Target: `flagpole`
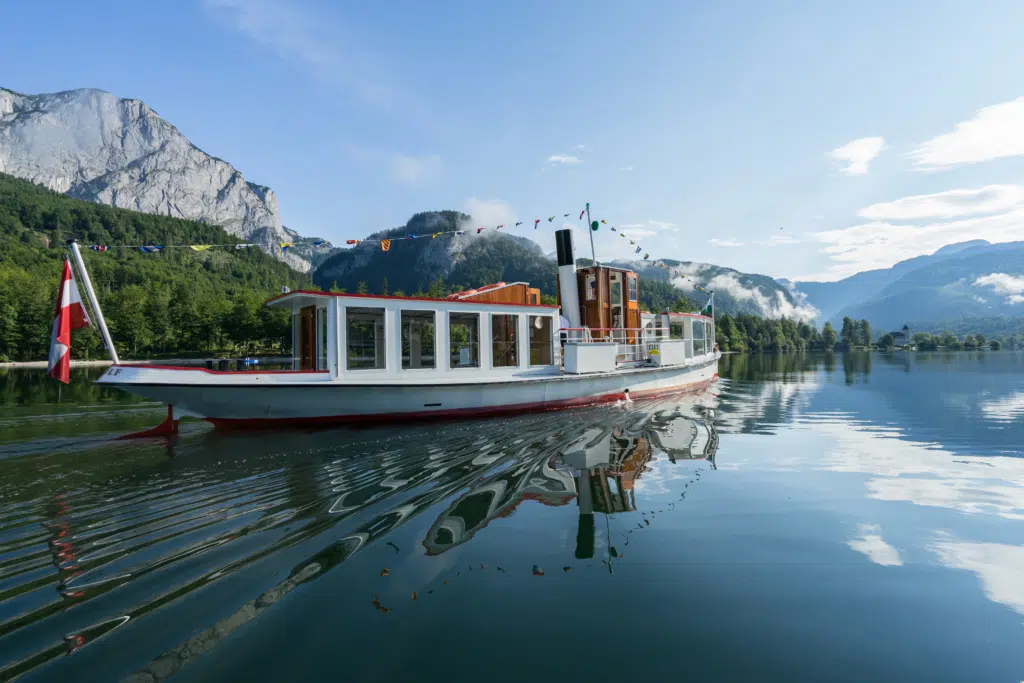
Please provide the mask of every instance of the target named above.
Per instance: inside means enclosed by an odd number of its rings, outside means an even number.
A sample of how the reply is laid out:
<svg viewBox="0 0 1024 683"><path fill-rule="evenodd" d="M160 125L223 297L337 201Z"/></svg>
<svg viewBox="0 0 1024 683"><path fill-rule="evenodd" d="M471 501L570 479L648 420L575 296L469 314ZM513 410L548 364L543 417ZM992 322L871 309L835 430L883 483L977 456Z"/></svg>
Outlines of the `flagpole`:
<svg viewBox="0 0 1024 683"><path fill-rule="evenodd" d="M594 265L598 265L596 258L596 252L595 252L593 236L594 231L592 227L590 212L590 205L588 201L586 204L587 226L587 230L589 234L592 251L592 258Z"/></svg>
<svg viewBox="0 0 1024 683"><path fill-rule="evenodd" d="M100 333L110 357L114 365L119 365L119 359L101 310L77 243L73 239L70 244L80 276L97 323Z"/></svg>

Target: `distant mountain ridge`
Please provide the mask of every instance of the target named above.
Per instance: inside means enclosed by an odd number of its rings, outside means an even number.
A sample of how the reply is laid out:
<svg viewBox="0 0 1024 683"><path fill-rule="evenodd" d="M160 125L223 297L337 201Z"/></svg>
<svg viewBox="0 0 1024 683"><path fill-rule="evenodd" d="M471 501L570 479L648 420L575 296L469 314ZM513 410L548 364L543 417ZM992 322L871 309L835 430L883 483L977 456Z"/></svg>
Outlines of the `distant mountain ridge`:
<svg viewBox="0 0 1024 683"><path fill-rule="evenodd" d="M227 162L202 151L146 104L138 99L123 99L101 90L81 89L41 95L24 95L0 87L0 170L78 199L149 213L199 221L223 227L228 233L255 244L298 270L306 271L332 247L322 240L300 238L282 225L275 193L269 187L246 181L241 172ZM280 243L296 241L296 247L282 253Z"/></svg>
<svg viewBox="0 0 1024 683"><path fill-rule="evenodd" d="M876 329L898 329L905 323L915 330L943 329L969 319L1024 318L1024 299L1014 287L1024 282L1024 242L992 243L982 240L973 240L946 246L929 255L920 256L900 262L890 268L862 272L836 282L798 282L792 284L806 294L809 302L821 310L821 321L830 320L835 326L845 316L868 319Z"/></svg>
<svg viewBox="0 0 1024 683"><path fill-rule="evenodd" d="M314 282L325 289L335 286L354 292L362 281L371 292L380 293L386 277L389 293L424 291L440 276L448 285L470 288L493 282L527 281L547 295L555 296L557 267L552 255L544 253L533 240L509 233L489 231L477 235L471 216L455 211L434 211L415 214L406 225L368 236L367 240L427 234L424 238L394 242L385 254L378 241L364 242L351 249L338 250L324 261L313 273ZM684 273L685 277L671 278L669 270L655 266L653 261L614 260L607 263L634 270L640 277L641 302L654 308L676 302L680 296L689 299L695 308L703 306L708 295L696 286L716 290L716 311L723 313L747 312L770 317L786 316L809 320L816 314L802 299L802 294L779 284L769 276L748 274L715 265L665 260ZM431 239L429 233L460 230L466 233Z"/></svg>

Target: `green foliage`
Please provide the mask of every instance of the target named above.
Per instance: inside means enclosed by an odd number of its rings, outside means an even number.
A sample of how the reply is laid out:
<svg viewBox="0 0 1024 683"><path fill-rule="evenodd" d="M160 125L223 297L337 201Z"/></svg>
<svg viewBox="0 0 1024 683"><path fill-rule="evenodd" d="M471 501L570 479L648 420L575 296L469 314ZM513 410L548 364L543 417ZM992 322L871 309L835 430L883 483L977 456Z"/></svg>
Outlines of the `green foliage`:
<svg viewBox="0 0 1024 683"><path fill-rule="evenodd" d="M886 349L890 349L894 348L895 344L895 339L891 333L887 333L879 340L879 346Z"/></svg>
<svg viewBox="0 0 1024 683"><path fill-rule="evenodd" d="M1002 346L1001 340L997 339L990 339L989 342L989 346L991 350L996 351L1000 350Z"/></svg>
<svg viewBox="0 0 1024 683"><path fill-rule="evenodd" d="M837 337L835 331L830 322L825 322L821 333L824 350L832 350L835 346Z"/></svg>
<svg viewBox="0 0 1024 683"><path fill-rule="evenodd" d="M127 358L231 350L266 351L285 348L290 339L290 323L286 312L262 307L263 300L279 292L282 285L294 288L308 287L308 279L256 248L215 249L197 253L187 249L169 249L149 255L122 248L98 254L85 250L83 254L118 351ZM48 354L55 298L67 239L75 238L82 244L232 244L238 241L217 226L113 208L70 198L8 175L0 174L0 361L45 360ZM74 332L72 350L74 358L103 358L102 342L94 328Z"/></svg>
<svg viewBox="0 0 1024 683"><path fill-rule="evenodd" d="M825 333L804 322L799 322L784 318L778 319L768 319L745 313L739 313L735 315L721 315L716 320L716 337L722 350L745 352L800 352L810 350L827 350L831 346L826 346ZM830 331L832 336L831 344L835 343L835 333L828 324L825 328Z"/></svg>

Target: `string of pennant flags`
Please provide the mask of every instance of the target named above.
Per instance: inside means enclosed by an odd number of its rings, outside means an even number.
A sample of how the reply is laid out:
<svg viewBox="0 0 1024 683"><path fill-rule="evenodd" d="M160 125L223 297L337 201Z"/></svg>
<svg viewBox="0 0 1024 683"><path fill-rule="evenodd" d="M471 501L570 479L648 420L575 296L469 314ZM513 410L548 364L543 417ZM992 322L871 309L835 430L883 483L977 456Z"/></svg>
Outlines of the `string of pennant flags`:
<svg viewBox="0 0 1024 683"><path fill-rule="evenodd" d="M527 225L528 221L518 221L512 225L500 224L465 229L429 232L384 238L350 239L345 241L345 245L378 244L383 252L389 252L394 242L429 238L430 239L467 234L480 234L489 229L499 231ZM155 253L168 249L189 249L196 252L202 252L213 248L239 249L262 246L254 243L242 243L240 244L193 244L109 245L90 245L89 249L98 252L104 252L114 249L134 249L144 253ZM650 256L638 242L627 234L625 229L609 225L606 219L591 221L589 228L595 233L603 226L612 233L627 241L635 256L642 254L643 261L649 261ZM673 274L690 282L694 288L708 294L714 294L680 271L660 260L651 265L669 270ZM532 222L534 230L538 230L542 222L552 223L560 216L556 213L545 218L535 218ZM279 247L284 254L296 246L296 242L280 242ZM318 247L326 243L326 240L315 240L302 243ZM583 220L589 205L579 211L577 220ZM561 218L566 219L578 214L574 212L561 213Z"/></svg>

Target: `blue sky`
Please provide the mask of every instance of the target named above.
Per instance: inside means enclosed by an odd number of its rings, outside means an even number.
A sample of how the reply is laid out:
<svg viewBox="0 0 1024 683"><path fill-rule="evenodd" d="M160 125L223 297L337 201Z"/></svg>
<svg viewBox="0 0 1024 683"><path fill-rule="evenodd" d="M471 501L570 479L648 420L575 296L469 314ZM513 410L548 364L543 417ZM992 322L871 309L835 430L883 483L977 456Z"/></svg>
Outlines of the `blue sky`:
<svg viewBox="0 0 1024 683"><path fill-rule="evenodd" d="M44 1L6 4L5 48L0 59L0 85L28 94L91 86L145 101L205 151L232 162L249 180L274 187L286 226L338 242L404 223L416 211L448 208L471 210L485 222L506 223L574 211L591 201L596 216L629 228L652 256L704 261L782 277L832 279L969 239L1012 240L1024 234L1024 88L1024 2L678 2L340 3L312 0L189 0L147 3L116 1L103 6ZM630 256L623 243L604 231L597 236L599 257Z"/></svg>

